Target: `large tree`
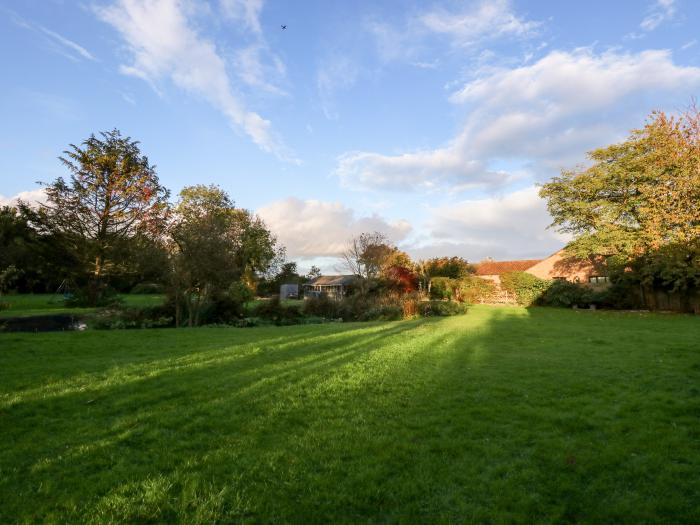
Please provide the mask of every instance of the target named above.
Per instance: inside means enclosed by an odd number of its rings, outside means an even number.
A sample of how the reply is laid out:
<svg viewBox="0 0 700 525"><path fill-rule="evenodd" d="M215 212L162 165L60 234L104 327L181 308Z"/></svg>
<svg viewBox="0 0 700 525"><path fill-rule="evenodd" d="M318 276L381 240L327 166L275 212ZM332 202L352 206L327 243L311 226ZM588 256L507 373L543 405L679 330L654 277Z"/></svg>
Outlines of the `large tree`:
<svg viewBox="0 0 700 525"><path fill-rule="evenodd" d="M179 326L184 313L190 326L199 325L203 308L218 295L225 293L234 284L249 279L253 276L267 271L280 253L276 246L276 240L261 219L246 210L236 208L226 192L217 186L198 185L184 188L180 193L180 199L173 211L173 218L170 229L173 277L173 294L176 306L176 321Z"/></svg>
<svg viewBox="0 0 700 525"><path fill-rule="evenodd" d="M585 256L604 254L610 256L609 262L619 269L630 268L638 270L648 284L658 280L676 290L700 285L700 112L694 107L678 117L672 117L660 112L653 113L647 124L641 129L633 131L627 141L589 152L592 163L589 167L565 171L541 188L540 195L545 198L555 227L560 231L575 234L575 240L566 247L572 255Z"/></svg>
<svg viewBox="0 0 700 525"><path fill-rule="evenodd" d="M75 253L79 254L86 272L90 274L93 282L99 282L110 272L119 253L119 246L126 239L137 235L158 236L164 226L168 208L168 192L160 183L154 167L140 150L138 142L123 136L117 129L91 136L80 145L71 144L60 159L70 173L68 181L61 177L46 186L47 203L41 206L40 215L46 228L61 235Z"/></svg>

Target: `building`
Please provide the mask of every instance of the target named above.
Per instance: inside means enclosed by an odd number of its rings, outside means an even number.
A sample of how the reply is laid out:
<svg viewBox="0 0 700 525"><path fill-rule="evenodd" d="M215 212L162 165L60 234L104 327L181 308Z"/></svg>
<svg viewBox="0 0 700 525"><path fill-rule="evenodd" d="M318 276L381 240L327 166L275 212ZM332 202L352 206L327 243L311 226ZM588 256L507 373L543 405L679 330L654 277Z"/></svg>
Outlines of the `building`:
<svg viewBox="0 0 700 525"><path fill-rule="evenodd" d="M502 274L516 271L527 271L528 269L541 262L541 260L537 259L535 260L494 261L489 259L476 265L476 275L484 279L492 281L497 284L500 284L500 277Z"/></svg>
<svg viewBox="0 0 700 525"><path fill-rule="evenodd" d="M595 256L583 259L569 256L566 255L563 250L559 251L529 267L526 272L540 278L549 280L556 279L566 280L572 282L594 285L608 285L608 280L605 257L601 256Z"/></svg>
<svg viewBox="0 0 700 525"><path fill-rule="evenodd" d="M282 284L280 287L280 299L288 299L292 298L295 299L299 298L299 285L295 283L290 284Z"/></svg>
<svg viewBox="0 0 700 525"><path fill-rule="evenodd" d="M325 296L337 300L341 299L349 294L352 290L358 279L355 275L335 275L333 276L320 276L313 279L303 286L304 294L304 298Z"/></svg>
<svg viewBox="0 0 700 525"><path fill-rule="evenodd" d="M543 260L483 261L476 266L476 275L500 285L500 275L507 273L517 271L525 272L546 280L560 279L572 282L594 285L607 285L608 279L605 264L605 257L599 256L583 259L567 256L562 249Z"/></svg>

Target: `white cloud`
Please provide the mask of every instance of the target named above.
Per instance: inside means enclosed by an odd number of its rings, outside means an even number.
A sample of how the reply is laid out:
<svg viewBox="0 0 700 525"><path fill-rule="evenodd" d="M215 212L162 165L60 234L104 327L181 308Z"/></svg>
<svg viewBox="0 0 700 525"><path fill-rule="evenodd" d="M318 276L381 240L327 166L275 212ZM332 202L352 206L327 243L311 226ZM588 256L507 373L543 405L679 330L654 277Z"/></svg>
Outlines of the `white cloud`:
<svg viewBox="0 0 700 525"><path fill-rule="evenodd" d="M656 0L652 6L650 14L644 18L640 24L640 28L646 31L651 31L655 29L663 23L672 19L675 15L676 11L675 0Z"/></svg>
<svg viewBox="0 0 700 525"><path fill-rule="evenodd" d="M6 197L0 194L0 206L15 206L19 200L31 205L35 206L40 203L45 203L47 199L44 189L38 188L40 189L29 190L20 192L10 197Z"/></svg>
<svg viewBox="0 0 700 525"><path fill-rule="evenodd" d="M428 40L432 37L446 38L455 48L471 52L479 48L480 44L506 38L526 39L535 35L542 23L521 18L513 10L510 0L482 0L477 3L470 3L457 12L440 8L410 14L397 23L388 23L382 20L370 19L364 24L367 32L373 37L380 59L385 62L401 60L417 67L435 68L436 61L420 59L430 48Z"/></svg>
<svg viewBox="0 0 700 525"><path fill-rule="evenodd" d="M539 258L554 252L565 244L568 238L546 228L552 222L544 202L538 195L538 189L534 186L492 197L466 200L451 205L436 207L430 210L431 217L426 224L429 233L424 241L409 249L409 253L421 258L447 254L463 256L472 261L478 261L486 257L502 259Z"/></svg>
<svg viewBox="0 0 700 525"><path fill-rule="evenodd" d="M239 50L235 54L235 64L237 74L242 81L252 87L260 89L275 95L286 96L289 94L269 80L271 77L281 79L286 75L286 67L280 58L270 52L266 45L259 42ZM269 55L271 64L264 64L263 55Z"/></svg>
<svg viewBox="0 0 700 525"><path fill-rule="evenodd" d="M291 257L313 258L318 257L339 257L345 249L349 240L360 233L378 231L384 233L394 242L398 242L406 238L412 227L405 221L390 222L376 214L358 218L354 211L338 202L327 202L316 200L302 200L295 198L287 198L267 205L257 210L258 214L278 237L279 241L287 248L287 254Z"/></svg>
<svg viewBox="0 0 700 525"><path fill-rule="evenodd" d="M97 61L94 55L85 48L74 41L67 38L58 33L40 25L28 22L12 10L7 9L6 11L13 23L17 26L27 30L34 31L43 35L54 51L73 61L79 61L81 58L93 61Z"/></svg>
<svg viewBox="0 0 700 525"><path fill-rule="evenodd" d="M225 16L234 21L243 23L248 30L259 34L262 32L259 18L263 5L263 0L220 0L220 5Z"/></svg>
<svg viewBox="0 0 700 525"><path fill-rule="evenodd" d="M224 60L219 54L214 43L199 35L188 21L186 5L176 0L119 0L111 6L94 8L99 18L111 25L121 34L133 59L133 64L121 66L122 73L142 78L155 86L160 79L169 78L177 86L191 93L201 96L225 115L236 129L241 129L263 150L272 153L285 160L294 160L273 134L270 122L254 112L247 109L235 94Z"/></svg>
<svg viewBox="0 0 700 525"><path fill-rule="evenodd" d="M598 55L589 49L580 49L572 52L554 51L534 63L515 68L492 70L469 82L451 96L450 100L471 110L462 129L447 145L431 150L392 155L369 152L351 152L340 157L336 173L346 187L415 190L440 187L458 188L503 186L515 174L510 170L495 170L490 167L505 160L516 162L527 169L546 168L544 172L535 174L539 179L551 176L551 171L584 160L586 151L624 137L630 128L641 124L640 104L646 104L644 97L653 97L656 105L673 97L674 101L687 100L700 85L700 67L675 65L668 50L653 50L634 54L609 51ZM657 107L643 107L645 113Z"/></svg>
<svg viewBox="0 0 700 525"><path fill-rule="evenodd" d="M455 44L461 46L470 46L487 39L493 39L508 36L524 37L532 35L540 25L540 22L529 21L517 16L513 11L509 0L486 0L459 13L454 13L443 10L436 10L421 16L420 21L429 31L450 36Z"/></svg>

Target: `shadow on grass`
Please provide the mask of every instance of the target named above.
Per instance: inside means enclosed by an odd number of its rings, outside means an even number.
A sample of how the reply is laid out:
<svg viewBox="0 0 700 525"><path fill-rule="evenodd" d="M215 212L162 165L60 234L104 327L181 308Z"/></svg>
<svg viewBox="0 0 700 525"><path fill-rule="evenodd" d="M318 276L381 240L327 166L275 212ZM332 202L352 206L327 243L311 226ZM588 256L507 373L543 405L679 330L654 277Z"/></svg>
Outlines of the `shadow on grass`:
<svg viewBox="0 0 700 525"><path fill-rule="evenodd" d="M691 477L700 465L697 438L698 403L687 384L700 375L692 331L664 339L676 353L640 344L665 323L643 328L634 320L613 323L603 315L583 317L556 311L482 308L462 317L384 324L264 330L181 332L177 342L164 332L146 338L170 338L167 352L158 347L130 360L142 349L138 340L123 338L117 364L104 358L87 374L16 392L0 413L6 449L0 453L0 520L116 522L352 522L405 521L418 522L647 521L662 517L690 522L699 516L693 502L699 486ZM92 348L74 355L95 359ZM190 346L205 338L200 351Z"/></svg>

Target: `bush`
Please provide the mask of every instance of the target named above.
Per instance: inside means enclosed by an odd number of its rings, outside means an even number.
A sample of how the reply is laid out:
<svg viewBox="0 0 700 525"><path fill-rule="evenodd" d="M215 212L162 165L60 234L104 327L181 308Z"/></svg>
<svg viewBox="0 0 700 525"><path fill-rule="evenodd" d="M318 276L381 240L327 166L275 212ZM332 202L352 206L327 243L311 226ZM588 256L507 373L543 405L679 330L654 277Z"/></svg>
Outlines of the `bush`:
<svg viewBox="0 0 700 525"><path fill-rule="evenodd" d="M468 276L460 281L459 288L460 300L470 304L475 304L489 301L495 293L496 289L495 284L491 281L486 280L475 276Z"/></svg>
<svg viewBox="0 0 700 525"><path fill-rule="evenodd" d="M595 294L591 288L584 285L563 280L553 280L550 284L542 296L539 302L543 305L557 307L571 307L575 305L582 307L587 307L594 302Z"/></svg>
<svg viewBox="0 0 700 525"><path fill-rule="evenodd" d="M456 279L445 277L433 277L431 281L430 295L431 299L442 300L452 300L455 294L455 290L459 287L459 283Z"/></svg>
<svg viewBox="0 0 700 525"><path fill-rule="evenodd" d="M305 299L302 308L304 314L314 316L331 319L341 318L340 312L341 308L339 302L322 295L318 297L310 297Z"/></svg>
<svg viewBox="0 0 700 525"><path fill-rule="evenodd" d="M253 312L255 316L268 320L277 325L283 325L298 324L301 322L303 315L300 307L295 305L293 306L286 306L282 304L277 294L270 299L259 303L254 307Z"/></svg>
<svg viewBox="0 0 700 525"><path fill-rule="evenodd" d="M64 300L67 307L119 307L123 306L123 301L119 298L115 289L106 285L93 283L76 289L74 293Z"/></svg>
<svg viewBox="0 0 700 525"><path fill-rule="evenodd" d="M93 315L88 321L89 326L96 329L120 329L169 327L174 325L174 318L173 313L168 305L163 306L140 308L107 308L100 310Z"/></svg>
<svg viewBox="0 0 700 525"><path fill-rule="evenodd" d="M467 304L444 301L427 301L420 303L419 307L420 315L424 317L441 316L452 316L467 313Z"/></svg>
<svg viewBox="0 0 700 525"><path fill-rule="evenodd" d="M551 281L544 280L525 272L519 271L503 273L500 278L501 287L507 291L515 295L518 304L525 306L531 306L541 299L551 284Z"/></svg>
<svg viewBox="0 0 700 525"><path fill-rule="evenodd" d="M156 283L138 283L130 290L130 294L160 294L164 293L164 289L163 285Z"/></svg>

